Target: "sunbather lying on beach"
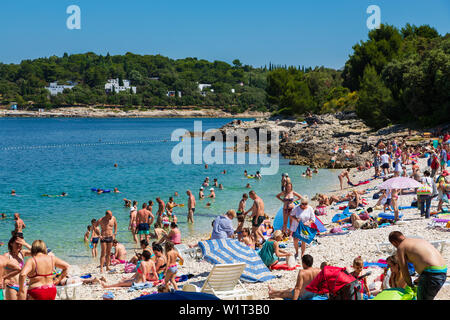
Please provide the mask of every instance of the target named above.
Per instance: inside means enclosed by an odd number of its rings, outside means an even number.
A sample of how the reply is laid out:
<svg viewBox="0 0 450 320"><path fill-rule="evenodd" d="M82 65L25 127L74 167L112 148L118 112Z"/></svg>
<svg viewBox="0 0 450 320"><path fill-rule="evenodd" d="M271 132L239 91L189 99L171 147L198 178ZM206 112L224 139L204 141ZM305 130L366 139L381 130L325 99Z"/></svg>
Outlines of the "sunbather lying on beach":
<svg viewBox="0 0 450 320"><path fill-rule="evenodd" d="M156 272L155 264L151 259L151 254L149 251L145 250L142 255L143 259L138 262L136 273L132 277L128 278L123 278L120 282L113 284L108 285L104 280L100 279L100 282L103 288L109 288L132 287L134 284L147 282L147 279L151 279L152 282L158 280L158 276Z"/></svg>

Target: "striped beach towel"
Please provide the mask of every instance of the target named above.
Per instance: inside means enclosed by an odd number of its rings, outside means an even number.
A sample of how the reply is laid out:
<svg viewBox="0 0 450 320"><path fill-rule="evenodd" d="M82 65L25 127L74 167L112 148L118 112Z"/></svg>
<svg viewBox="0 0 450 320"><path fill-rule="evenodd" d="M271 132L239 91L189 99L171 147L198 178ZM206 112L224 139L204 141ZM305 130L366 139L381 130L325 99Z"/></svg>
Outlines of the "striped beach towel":
<svg viewBox="0 0 450 320"><path fill-rule="evenodd" d="M201 241L198 244L202 251L205 260L213 264L223 264L246 263L246 267L241 277L241 281L254 282L263 282L275 278L256 252L256 251L235 239L216 239L214 240Z"/></svg>

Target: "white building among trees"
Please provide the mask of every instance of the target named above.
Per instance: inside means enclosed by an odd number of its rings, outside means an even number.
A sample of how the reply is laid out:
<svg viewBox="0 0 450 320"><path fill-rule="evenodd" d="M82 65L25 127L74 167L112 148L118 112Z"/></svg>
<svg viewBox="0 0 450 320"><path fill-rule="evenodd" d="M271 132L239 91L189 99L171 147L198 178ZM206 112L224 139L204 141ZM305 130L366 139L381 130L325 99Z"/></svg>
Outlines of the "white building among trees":
<svg viewBox="0 0 450 320"><path fill-rule="evenodd" d="M45 87L45 89L49 90L51 95L56 95L59 93L63 93L64 89L68 89L70 90L76 85L58 85L58 83L56 82L51 82L48 87Z"/></svg>
<svg viewBox="0 0 450 320"><path fill-rule="evenodd" d="M107 83L105 85L105 89L106 93L116 93L124 91L128 91L134 93L132 94L136 94L137 91L135 86L130 86L130 81L128 80L122 80L123 83L120 83L120 81L117 77L116 79L109 79Z"/></svg>

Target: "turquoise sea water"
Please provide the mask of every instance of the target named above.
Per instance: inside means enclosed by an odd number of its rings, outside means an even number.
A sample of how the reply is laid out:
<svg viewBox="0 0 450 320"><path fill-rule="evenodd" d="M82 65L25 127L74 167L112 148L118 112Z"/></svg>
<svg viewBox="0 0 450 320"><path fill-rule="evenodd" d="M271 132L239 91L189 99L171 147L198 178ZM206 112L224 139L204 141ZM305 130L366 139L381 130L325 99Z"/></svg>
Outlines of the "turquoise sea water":
<svg viewBox="0 0 450 320"><path fill-rule="evenodd" d="M123 207L123 198L138 200L140 208L142 202L155 201L154 212L158 209L155 199L159 195L165 202L177 191L179 195L174 202L186 204L184 208L174 208L182 236L209 233L212 219L230 209L236 209L243 193L250 191L244 187L248 183L264 199L267 213L275 214L282 203L274 197L280 190L281 172L288 172L297 192L311 196L320 191L336 188L337 184L336 172L322 170L311 179L300 177L305 167L289 166L288 160L280 159L279 173L273 176L264 176L261 181L244 178L243 173L246 168L250 175L261 169L261 165L211 165L205 170L204 164L192 165L174 165L171 160L172 148L179 142L171 142L171 133L178 128L193 130L196 119L58 119L2 118L0 122L0 213L7 213L9 219L0 221L0 240L6 244L0 248L0 254L6 251L6 245L15 222L11 219L13 212L19 212L27 227L23 232L28 243L40 238L59 256L72 263L90 260L90 252L83 242L83 237L91 218L101 218L107 209L111 210L118 220L118 240L132 248L132 237L127 229L129 209ZM205 208L206 201L197 201L194 226L186 224L187 206L186 189L191 189L197 199L199 188L207 175L211 181L215 178L224 185L224 190L216 190L216 199L212 201L212 208ZM203 130L220 127L232 119L201 119ZM116 186L122 193L97 195L91 188L113 189ZM60 198L41 197L43 193L55 195L65 191L68 197ZM12 189L16 190L17 197L9 195ZM250 199L247 203L247 209L253 204ZM226 175L220 174L224 169L228 170ZM209 146L208 142L203 142L203 147Z"/></svg>

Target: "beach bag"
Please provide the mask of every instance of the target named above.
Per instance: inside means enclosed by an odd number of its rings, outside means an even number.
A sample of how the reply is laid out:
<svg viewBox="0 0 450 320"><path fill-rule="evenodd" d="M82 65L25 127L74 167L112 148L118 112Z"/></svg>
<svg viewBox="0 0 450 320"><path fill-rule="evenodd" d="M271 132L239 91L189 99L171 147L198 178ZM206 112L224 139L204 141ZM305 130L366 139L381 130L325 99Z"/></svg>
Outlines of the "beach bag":
<svg viewBox="0 0 450 320"><path fill-rule="evenodd" d="M317 208L316 206L315 214L319 216L325 215L327 214L325 209L327 208L324 206L318 206Z"/></svg>
<svg viewBox="0 0 450 320"><path fill-rule="evenodd" d="M362 300L361 289L361 283L354 277L345 270L346 269L332 266L325 266L313 280L304 290L319 294L329 294L329 300Z"/></svg>
<svg viewBox="0 0 450 320"><path fill-rule="evenodd" d="M291 268L295 267L296 265L295 257L291 255L291 256L288 257L287 262L288 267Z"/></svg>
<svg viewBox="0 0 450 320"><path fill-rule="evenodd" d="M431 156L430 156L427 161L427 166L430 167L431 167L431 164L432 160Z"/></svg>
<svg viewBox="0 0 450 320"><path fill-rule="evenodd" d="M432 193L432 187L430 186L428 182L427 182L421 186L417 190L417 194L418 196L423 195L431 195Z"/></svg>

